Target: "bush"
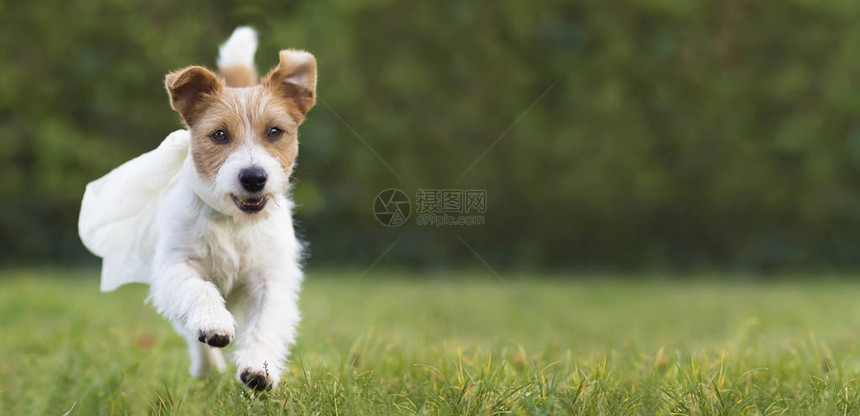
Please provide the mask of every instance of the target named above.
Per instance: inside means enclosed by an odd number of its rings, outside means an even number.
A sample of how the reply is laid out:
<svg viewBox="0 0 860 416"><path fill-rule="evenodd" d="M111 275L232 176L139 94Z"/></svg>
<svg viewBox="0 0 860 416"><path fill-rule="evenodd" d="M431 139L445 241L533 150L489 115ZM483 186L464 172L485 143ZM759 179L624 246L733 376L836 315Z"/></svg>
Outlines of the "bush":
<svg viewBox="0 0 860 416"><path fill-rule="evenodd" d="M314 52L319 62L319 102L301 131L301 153L295 188L300 226L311 245L312 262L367 265L406 231L386 260L414 266L434 266L476 261L458 235L494 266L637 268L647 267L836 268L859 266L853 249L860 246L860 140L857 45L860 39L857 2L708 2L671 1L409 2L402 1L238 2L97 1L44 1L7 4L0 42L9 61L0 67L0 199L0 258L6 262L49 259L66 262L89 258L75 236L77 209L85 184L126 160L157 145L168 132L180 127L161 86L165 72L193 63L213 65L217 47L236 25L251 24L262 33L258 64L264 70L275 64L280 47L298 47ZM426 227L384 228L373 219L371 205L378 191L398 187L413 198L419 188L486 189L488 194L487 225L437 229Z"/></svg>

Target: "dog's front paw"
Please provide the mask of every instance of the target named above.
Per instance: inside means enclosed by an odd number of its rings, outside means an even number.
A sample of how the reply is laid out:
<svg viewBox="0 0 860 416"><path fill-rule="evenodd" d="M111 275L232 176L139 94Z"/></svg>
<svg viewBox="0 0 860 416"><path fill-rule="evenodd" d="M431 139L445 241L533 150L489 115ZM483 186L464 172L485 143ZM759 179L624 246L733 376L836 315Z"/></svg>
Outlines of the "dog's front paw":
<svg viewBox="0 0 860 416"><path fill-rule="evenodd" d="M223 348L230 344L234 337L235 321L232 315L226 309L222 308L207 314L190 315L185 325L196 334L200 342L205 343L213 347Z"/></svg>
<svg viewBox="0 0 860 416"><path fill-rule="evenodd" d="M204 330L198 330L198 340L211 346L221 348L226 347L232 341L233 335L232 331L225 329L214 329Z"/></svg>
<svg viewBox="0 0 860 416"><path fill-rule="evenodd" d="M271 390L275 383L274 379L269 375L267 370L254 370L250 368L246 368L239 373L239 380L249 388L258 391Z"/></svg>

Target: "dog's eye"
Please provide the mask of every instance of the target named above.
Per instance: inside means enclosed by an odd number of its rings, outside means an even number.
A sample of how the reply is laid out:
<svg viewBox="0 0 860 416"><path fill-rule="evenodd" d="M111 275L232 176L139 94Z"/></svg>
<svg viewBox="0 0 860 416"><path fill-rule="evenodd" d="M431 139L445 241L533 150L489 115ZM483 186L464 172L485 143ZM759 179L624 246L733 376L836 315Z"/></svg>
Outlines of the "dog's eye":
<svg viewBox="0 0 860 416"><path fill-rule="evenodd" d="M210 135L210 137L214 142L219 143L224 143L228 141L229 137L227 133L223 130L217 130Z"/></svg>
<svg viewBox="0 0 860 416"><path fill-rule="evenodd" d="M273 127L268 130L267 135L267 139L271 141L275 141L281 138L285 131L277 127Z"/></svg>

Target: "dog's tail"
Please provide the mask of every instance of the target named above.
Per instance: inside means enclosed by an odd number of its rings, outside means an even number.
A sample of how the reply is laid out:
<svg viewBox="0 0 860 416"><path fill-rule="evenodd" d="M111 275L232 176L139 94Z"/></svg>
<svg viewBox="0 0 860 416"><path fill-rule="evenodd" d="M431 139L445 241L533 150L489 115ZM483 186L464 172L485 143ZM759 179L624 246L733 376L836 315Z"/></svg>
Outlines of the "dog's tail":
<svg viewBox="0 0 860 416"><path fill-rule="evenodd" d="M217 61L221 76L225 79L227 86L232 87L248 87L256 85L258 76L254 63L254 57L257 47L258 42L256 30L248 26L242 26L235 29L233 33L228 40L221 45L219 51L219 56Z"/></svg>

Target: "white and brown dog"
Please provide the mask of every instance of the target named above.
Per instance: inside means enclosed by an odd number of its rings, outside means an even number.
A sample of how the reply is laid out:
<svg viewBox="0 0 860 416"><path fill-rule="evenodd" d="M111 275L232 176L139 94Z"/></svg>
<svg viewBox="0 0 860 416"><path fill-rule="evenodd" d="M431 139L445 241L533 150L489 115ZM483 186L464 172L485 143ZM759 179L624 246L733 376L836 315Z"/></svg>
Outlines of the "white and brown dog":
<svg viewBox="0 0 860 416"><path fill-rule="evenodd" d="M172 107L178 112L188 129L172 134L184 137L187 148L174 174L147 197L155 200L132 229L118 234L136 234L130 243L94 243L100 231L86 231L107 199L97 193L131 193L123 187L150 189L146 185L120 179L123 166L100 180L120 184L88 187L81 213L81 234L85 244L103 258L102 290L114 256L102 253L122 244L134 246L116 262L130 263L130 258L139 257L133 273L146 273L150 276L122 277L128 281L144 281L150 285L150 301L188 341L192 375L200 376L212 369L225 370L225 361L219 349L235 344L231 357L237 369L237 378L248 387L259 390L272 388L279 382L300 316L297 303L302 278L301 263L302 247L293 230L292 203L288 196L289 180L298 152L297 129L315 102L316 62L310 53L293 50L280 51L280 63L258 83L253 59L257 44L256 32L246 27L237 29L220 50L218 62L220 77L202 66L192 66L167 74L166 85ZM98 244L109 247L95 249Z"/></svg>

